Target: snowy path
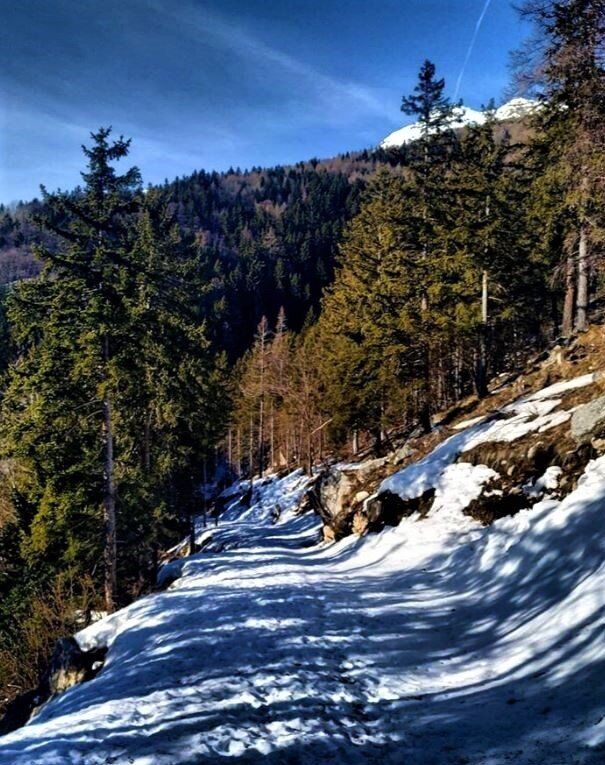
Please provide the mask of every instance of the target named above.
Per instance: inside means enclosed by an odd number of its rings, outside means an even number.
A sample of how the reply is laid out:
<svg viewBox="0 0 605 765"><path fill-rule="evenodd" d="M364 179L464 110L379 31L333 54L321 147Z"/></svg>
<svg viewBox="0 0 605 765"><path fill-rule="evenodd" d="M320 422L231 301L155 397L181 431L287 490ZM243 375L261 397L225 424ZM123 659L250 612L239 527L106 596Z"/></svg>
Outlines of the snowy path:
<svg viewBox="0 0 605 765"><path fill-rule="evenodd" d="M317 522L311 517L296 518L286 511L278 524L271 526L267 510L279 495L286 503L301 487L293 480L266 485L266 496L248 516L229 522L214 532L213 549L185 561L181 578L166 592L148 597L79 634L82 645L109 643L108 662L94 681L72 689L46 707L30 725L0 740L1 765L195 764L226 761L277 763L382 763L422 765L594 765L605 761L605 613L605 459L592 463L580 487L563 502L547 500L486 530L459 514L438 511L424 521L410 519L380 535L317 546Z"/></svg>

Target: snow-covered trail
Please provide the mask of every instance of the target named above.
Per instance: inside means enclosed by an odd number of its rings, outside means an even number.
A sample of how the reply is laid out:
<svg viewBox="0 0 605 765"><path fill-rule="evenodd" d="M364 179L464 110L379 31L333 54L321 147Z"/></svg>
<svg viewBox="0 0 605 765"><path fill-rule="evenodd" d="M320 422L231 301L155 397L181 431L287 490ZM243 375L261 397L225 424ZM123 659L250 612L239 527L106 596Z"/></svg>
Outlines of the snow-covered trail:
<svg viewBox="0 0 605 765"><path fill-rule="evenodd" d="M185 560L181 578L168 590L141 600L79 634L81 645L109 644L106 666L93 681L73 688L47 706L28 726L0 740L1 765L43 765L121 763L164 765L222 762L227 757L243 762L292 763L411 763L415 765L594 764L605 761L605 614L605 457L591 463L577 490L561 502L548 499L485 530L460 513L438 510L423 521L411 518L382 534L318 546L316 519L295 516L286 509L277 525L270 524L269 509L278 500L282 508L299 496L305 480L298 476L259 487L259 500L249 513L214 530L210 551Z"/></svg>

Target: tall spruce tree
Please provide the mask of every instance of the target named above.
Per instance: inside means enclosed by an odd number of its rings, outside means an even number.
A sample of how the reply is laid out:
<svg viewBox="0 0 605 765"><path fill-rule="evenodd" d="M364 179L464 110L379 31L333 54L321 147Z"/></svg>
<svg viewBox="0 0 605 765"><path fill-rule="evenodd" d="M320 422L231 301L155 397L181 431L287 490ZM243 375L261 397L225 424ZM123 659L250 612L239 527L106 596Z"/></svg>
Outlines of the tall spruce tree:
<svg viewBox="0 0 605 765"><path fill-rule="evenodd" d="M108 129L93 135L93 147L85 150L88 162L84 189L78 195L46 194L48 214L44 221L64 243L57 251L38 251L46 266L39 278L18 285L11 294L9 317L19 358L11 369L2 411L2 453L16 466L27 465L27 481L15 487L22 505L23 552L30 563L57 575L70 569L80 575L102 570L106 609L111 610L152 567L151 554L165 519L174 524L177 515L193 503L196 479L204 455L210 453L221 426L217 371L196 305L204 286L197 283L193 262L151 198L145 204L138 195L139 175L136 168L118 176L112 163L128 153L128 141L111 141ZM124 578L118 592L118 567ZM102 550L103 567L97 564Z"/></svg>
<svg viewBox="0 0 605 765"><path fill-rule="evenodd" d="M416 235L422 258L429 265L436 227L440 225L439 211L445 209L443 201L450 157L453 152L455 138L450 126L454 119L456 108L445 94L445 79L436 77L436 66L426 59L419 71L418 81L411 96L403 96L401 110L407 115L415 117L420 127L420 138L409 155L415 190L415 203L418 208ZM419 415L422 427L428 432L431 428L431 403L429 378L431 373L430 343L426 337L422 352L423 380L420 395L423 400ZM419 319L421 334L427 335L430 331L429 320L429 300L428 287L426 283L421 298L421 311Z"/></svg>
<svg viewBox="0 0 605 765"><path fill-rule="evenodd" d="M120 280L133 271L126 254L128 239L128 214L135 211L139 202L136 192L140 190L141 180L138 168L131 168L120 176L112 164L128 155L129 142L122 139L110 141L110 129L102 128L92 136L92 147L82 147L88 161L87 170L82 173L84 184L83 194L75 197L63 194L50 194L43 190L45 203L50 212L43 223L70 245L61 251L39 250L38 255L52 267L56 280L75 292L80 292L83 299L81 314L81 352L87 366L95 396L101 406L101 424L100 435L102 460L104 544L105 600L107 611L113 611L116 602L117 586L116 498L113 397L115 345L124 321L124 305L119 294ZM66 228L62 221L66 218L70 221Z"/></svg>
<svg viewBox="0 0 605 765"><path fill-rule="evenodd" d="M532 252L527 234L527 200L531 177L526 168L522 152L511 144L507 133L502 134L497 130L493 103L484 110L485 122L469 126L461 139L453 187L455 192L451 225L457 246L468 253L475 271L476 297L469 330L475 337L475 385L478 396L486 396L489 365L497 356L501 364L514 349L513 334L526 343L528 325L545 306L539 295L544 286L544 276L531 256Z"/></svg>
<svg viewBox="0 0 605 765"><path fill-rule="evenodd" d="M536 217L541 219L547 240L543 244L547 251L558 250L553 259L553 268L564 275L565 297L562 326L564 334L569 334L573 324L579 332L587 327L590 286L594 269L602 251L605 160L605 5L602 0L529 0L522 7L522 13L533 23L539 44L532 43L532 51L539 52L526 58L522 77L538 91L542 104L535 114L534 125L536 133L533 149L541 168L534 195L537 200ZM571 315L575 301L575 318Z"/></svg>

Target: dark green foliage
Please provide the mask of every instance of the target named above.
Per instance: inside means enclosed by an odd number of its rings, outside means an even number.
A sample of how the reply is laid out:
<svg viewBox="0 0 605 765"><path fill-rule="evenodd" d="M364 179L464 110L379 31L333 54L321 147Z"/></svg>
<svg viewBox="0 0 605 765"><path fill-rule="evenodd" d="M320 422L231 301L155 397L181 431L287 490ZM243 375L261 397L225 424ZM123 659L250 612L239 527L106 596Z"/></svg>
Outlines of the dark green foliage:
<svg viewBox="0 0 605 765"><path fill-rule="evenodd" d="M2 378L8 367L10 356L10 338L9 327L6 315L6 303L8 291L5 287L0 287L0 392L2 389Z"/></svg>
<svg viewBox="0 0 605 765"><path fill-rule="evenodd" d="M551 0L539 3L529 0L523 6L523 12L534 26L535 37L532 50L523 60L522 78L539 94L542 104L532 120L535 134L530 157L536 171L532 198L532 213L541 233L537 240L537 251L565 293L562 323L563 334L586 329L591 296L594 292L598 262L601 258L605 236L604 202L605 194L605 72L603 53L605 46L605 6L601 0Z"/></svg>
<svg viewBox="0 0 605 765"><path fill-rule="evenodd" d="M444 94L445 82L444 78L436 79L436 67L430 60L425 60L419 71L418 81L413 94L402 98L401 111L407 115L416 118L420 125L424 139L433 133L438 133L449 127L453 117L455 108Z"/></svg>
<svg viewBox="0 0 605 765"><path fill-rule="evenodd" d="M45 595L60 582L72 581L71 597L84 596L83 581L99 593L108 564L108 470L115 488L116 554L118 590L110 598L124 602L153 581L156 551L184 534L183 517L195 508L202 466L222 432L225 409L221 388L221 361L210 349L198 303L206 288L199 280L194 251L185 245L155 194L140 197L138 170L117 174L113 164L127 153L128 143L121 139L111 143L109 130L94 133L82 190L78 195L46 194L43 224L53 231L61 245L51 250L38 248L38 258L46 265L40 275L10 289L7 314L16 358L8 372L1 410L0 583L6 603ZM4 612L5 625L0 624L0 646L19 626ZM110 434L113 454L106 449Z"/></svg>
<svg viewBox="0 0 605 765"><path fill-rule="evenodd" d="M286 309L291 327L299 330L309 309L318 305L322 290L332 280L335 255L343 225L356 211L364 184L362 180L350 180L345 169L331 172L303 164L288 169L279 167L232 177L200 172L162 188L160 194L174 212L184 234L199 243L199 269L212 288L203 301L203 310L208 319L212 340L232 358L239 356L250 343L254 330L263 315L276 316L281 306Z"/></svg>
<svg viewBox="0 0 605 765"><path fill-rule="evenodd" d="M242 173L208 173L201 171L165 184L157 190L160 202L166 205L179 228L185 244L197 249L197 274L209 287L198 303L205 316L210 339L233 360L247 348L262 315L274 316L284 305L292 329L300 329L310 307L317 309L323 288L332 280L336 253L343 226L358 209L360 196L368 179L385 160L367 151L320 162L314 160L288 168L256 169ZM37 266L31 254L34 243L43 241L47 250L56 245L56 239L34 226L33 217L43 206L37 202L0 212L0 283L36 273ZM389 162L397 167L402 158L389 158ZM75 190L71 197L76 200L82 190Z"/></svg>

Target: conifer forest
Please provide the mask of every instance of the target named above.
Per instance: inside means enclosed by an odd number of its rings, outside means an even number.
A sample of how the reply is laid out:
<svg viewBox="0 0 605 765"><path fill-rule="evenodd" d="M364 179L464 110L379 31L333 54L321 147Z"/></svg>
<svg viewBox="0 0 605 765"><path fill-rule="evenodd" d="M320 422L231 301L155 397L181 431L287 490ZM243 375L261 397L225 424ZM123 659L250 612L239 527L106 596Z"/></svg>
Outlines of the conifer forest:
<svg viewBox="0 0 605 765"><path fill-rule="evenodd" d="M368 762L497 765L506 762L594 765L605 751L594 700L591 736L550 738L544 731L557 682L543 683L539 705L503 733L499 750L480 739L482 702L467 720L437 706L441 691L388 689L389 668L376 673L376 694L355 702L366 664L355 665L354 622L342 622L341 673L349 673L343 696L325 692L335 720L321 732L320 706L282 740L274 710L264 734L252 734L230 706L229 733L192 726L174 751L139 706L153 745L129 733L97 753L67 727L53 734L52 722L76 708L82 719L110 697L100 690L126 643L79 639L101 624L120 624L131 611L152 632L165 619L155 599L180 593L178 582L208 583L191 635L214 629L200 655L209 656L228 640L211 611L222 603L209 583L232 565L231 599L239 577L260 580L259 565L262 524L286 536L267 564L284 566L294 547L286 523L302 524L301 555L311 555L322 526L324 551L353 538L386 540L389 527L406 536L411 561L435 528L444 557L459 549L446 533L495 534L533 513L558 512L592 484L605 443L599 430L576 439L582 407L596 406L580 373L599 391L599 366L605 359L605 175L605 2L601 0L523 0L514 12L529 34L510 56L510 110L496 91L475 120L467 118L453 81L429 58L417 60L414 87L401 94L401 123L413 124L414 137L290 164L203 170L150 184L133 161L138 142L108 125L91 125L80 158L80 182L67 190L42 187L36 198L0 204L0 715L9 721L0 731L0 763L219 763L225 756L277 763ZM603 521L572 537L568 564L562 538L572 521L553 523L535 545L531 518L522 549L545 551L515 564L530 578L507 596L523 608L536 581L550 582L550 551L560 550L559 587L591 553ZM39 695L52 679L59 644L75 635L83 657L92 645L110 651L77 687ZM377 574L371 587L408 603L406 627L383 626L394 642L419 616L416 599L431 586L437 558L428 557L390 591ZM322 693L333 651L308 661L292 639L287 655L320 683L300 692L311 706ZM276 615L278 627L315 613L339 570L309 586L309 605ZM448 658L427 615L423 637L400 637L399 648ZM471 619L486 640L499 605L480 618L453 599L463 616L450 641L461 646ZM379 706L405 700L387 719L405 719L405 746L396 726L380 740ZM603 645L577 673L583 683L602 688ZM248 598L259 604L262 589L229 605L235 635L249 623ZM337 632L338 606L352 596L343 583L318 641ZM504 699L501 715L522 715L520 680ZM460 731L449 750L437 748L439 718ZM435 711L426 730L408 709L422 697ZM471 557L451 574L471 598ZM510 551L490 559L494 578L514 569ZM547 730L562 730L581 706L572 687L567 715ZM492 593L486 552L478 581L487 601ZM380 639L369 614L359 623L367 644ZM586 627L574 634L576 656L589 645ZM260 650L256 662L270 673L274 655ZM605 507L605 487L600 505L596 489L585 507ZM295 574L284 568L277 580L284 587ZM562 385L556 405L546 386ZM449 517L467 492L458 521ZM108 723L102 746L117 735ZM505 435L485 435L511 422ZM172 669L189 678L190 665ZM426 478L438 463L440 479Z"/></svg>

